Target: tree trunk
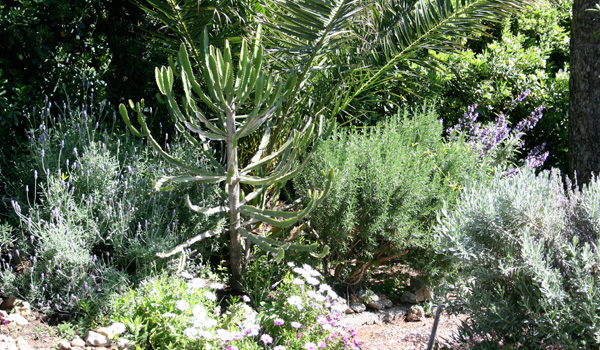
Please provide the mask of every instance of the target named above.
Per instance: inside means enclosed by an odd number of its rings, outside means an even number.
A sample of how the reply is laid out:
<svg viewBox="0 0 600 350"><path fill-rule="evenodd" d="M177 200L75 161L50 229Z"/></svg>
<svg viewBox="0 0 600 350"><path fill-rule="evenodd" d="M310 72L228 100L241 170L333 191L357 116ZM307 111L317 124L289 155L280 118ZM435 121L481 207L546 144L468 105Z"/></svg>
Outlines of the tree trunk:
<svg viewBox="0 0 600 350"><path fill-rule="evenodd" d="M569 161L570 175L580 186L589 182L592 175L600 173L600 36L600 14L586 10L594 7L598 0L574 0L573 9L570 55L570 84L569 89L570 93L569 124Z"/></svg>
<svg viewBox="0 0 600 350"><path fill-rule="evenodd" d="M227 168L228 176L232 176L228 183L228 191L229 213L230 220L229 224L230 246L230 264L231 274L230 285L232 289L237 290L241 289L242 265L242 246L239 231L241 221L241 217L239 209L240 189L237 145L234 145L235 127L235 112L231 111L226 111L227 135Z"/></svg>

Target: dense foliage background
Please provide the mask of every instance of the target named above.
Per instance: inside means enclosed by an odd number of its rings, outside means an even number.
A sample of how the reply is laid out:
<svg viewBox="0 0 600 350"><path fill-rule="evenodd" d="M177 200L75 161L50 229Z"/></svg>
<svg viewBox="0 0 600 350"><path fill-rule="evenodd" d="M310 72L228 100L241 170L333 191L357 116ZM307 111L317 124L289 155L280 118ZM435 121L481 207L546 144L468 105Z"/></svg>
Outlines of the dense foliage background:
<svg viewBox="0 0 600 350"><path fill-rule="evenodd" d="M143 347L163 348L167 341L187 349L208 344L199 334L250 332L236 340L247 349L280 346L291 339L302 348L292 321L302 317L309 343L316 345L326 337L316 325L341 291L347 297L361 289L376 288L371 278L374 268L392 266L414 274L445 292L462 293L451 305L453 311L467 313L472 319L461 330L459 343L475 348L534 346L542 342L579 350L598 345L598 181L578 190L566 180L570 16L571 0L509 1L299 1L186 1L14 0L0 3L0 178L3 184L0 217L0 295L17 294L42 312L68 314L91 323L113 321L126 323L129 337ZM256 240L244 241L242 290L223 298L222 283L231 271L231 242L223 231L231 220L226 208L233 171L226 171L229 145L237 147L240 163L253 165L242 175L254 178L239 189L242 203L256 207L244 221ZM219 133L226 125L221 116L238 109L233 127L257 132L229 140ZM180 315L171 335L152 331L169 322L163 314ZM398 278L382 288L389 295L398 295L408 287ZM231 108L209 103L230 101L235 94L244 102ZM131 115L125 124L117 111L122 102ZM224 164L222 179L203 174ZM155 256L181 244L181 255ZM250 123L255 104L268 111ZM294 225L280 225L299 213L306 215ZM316 190L329 191L322 201L314 201ZM193 300L190 290L200 291L205 299ZM289 170L293 175L271 179L266 174L282 174ZM250 61L245 60L243 42L249 43ZM194 240L208 230L214 238ZM316 258L313 247L330 254ZM215 295L229 312L223 316ZM250 322L251 306L259 312ZM321 324L335 326L334 317ZM179 176L172 186L161 186ZM334 344L344 348L346 338ZM154 76L154 67L165 66Z"/></svg>

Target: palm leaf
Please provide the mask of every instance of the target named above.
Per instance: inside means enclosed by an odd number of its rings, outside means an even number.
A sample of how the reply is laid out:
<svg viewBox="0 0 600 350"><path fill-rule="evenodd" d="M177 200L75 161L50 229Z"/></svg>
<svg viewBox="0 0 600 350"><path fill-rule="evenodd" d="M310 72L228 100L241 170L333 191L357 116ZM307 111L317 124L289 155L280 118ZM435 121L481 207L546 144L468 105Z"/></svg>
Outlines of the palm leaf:
<svg viewBox="0 0 600 350"><path fill-rule="evenodd" d="M379 0L380 7L371 7L370 10L378 13L371 13L371 19L379 21L373 25L377 29L366 33L370 35L363 41L374 43L369 49L370 52L377 52L377 56L365 56L364 69L356 73L359 82L336 109L333 113L339 113L346 109L351 102L361 95L371 91L386 82L391 76L395 79L405 79L409 72L406 68L409 63L425 66L437 66L437 62L424 55L417 54L429 51L446 52L460 48L462 39L485 33L488 28L487 23L501 20L523 8L531 0L416 0L411 9L400 7L391 0ZM381 6L392 10L379 12Z"/></svg>

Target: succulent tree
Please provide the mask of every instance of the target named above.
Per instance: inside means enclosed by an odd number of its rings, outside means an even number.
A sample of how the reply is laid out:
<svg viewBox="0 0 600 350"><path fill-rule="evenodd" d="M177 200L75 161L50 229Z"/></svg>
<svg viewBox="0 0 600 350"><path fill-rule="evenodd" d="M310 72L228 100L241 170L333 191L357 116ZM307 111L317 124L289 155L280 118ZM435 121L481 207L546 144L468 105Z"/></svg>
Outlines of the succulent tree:
<svg viewBox="0 0 600 350"><path fill-rule="evenodd" d="M267 146L271 140L272 125L279 119L287 117L279 111L282 104L295 89L297 82L296 74L290 74L284 82L275 75L268 75L263 66L262 34L258 30L252 48L246 40L242 41L236 70L229 42L225 42L223 50L207 45L208 39L206 33L200 67L201 75L196 74L186 47L182 44L176 61L167 67L156 68L155 73L158 87L178 131L210 161L212 169L197 168L171 156L152 136L145 121L143 100L139 103L129 102L131 109L136 113L141 130L134 126L124 105L120 104L120 113L134 135L146 137L153 148L170 162L186 172L182 175L161 177L155 184L156 190L170 190L173 184L190 182L199 183L222 183L227 199L223 206L212 208L204 208L193 204L188 196L184 199L191 210L208 215L227 212L229 217L229 227L231 286L237 288L242 275L243 258L243 238L274 254L280 260L286 249L308 250L315 255L316 245L310 246L295 245L278 241L253 232L252 228L263 222L276 227L285 228L294 225L323 199L336 172L332 169L325 176L326 185L324 191L311 191L309 200L300 211L294 212L267 209L250 205L251 201L266 192L269 187L288 180L300 171L310 159L310 154L307 150L317 137L330 131L322 117L315 124L310 117L301 127L293 128L276 142L277 147L267 153ZM256 132L263 132L259 144L248 164L242 166L238 155L242 139ZM197 242L220 233L215 231L201 233L167 252L158 255L163 258L178 254L185 260L185 249ZM183 90L182 107L178 104L174 90L175 70L181 79ZM211 150L219 143L225 148L225 159L220 161ZM240 189L242 183L254 190L244 197ZM199 104L204 104L206 108L200 108Z"/></svg>

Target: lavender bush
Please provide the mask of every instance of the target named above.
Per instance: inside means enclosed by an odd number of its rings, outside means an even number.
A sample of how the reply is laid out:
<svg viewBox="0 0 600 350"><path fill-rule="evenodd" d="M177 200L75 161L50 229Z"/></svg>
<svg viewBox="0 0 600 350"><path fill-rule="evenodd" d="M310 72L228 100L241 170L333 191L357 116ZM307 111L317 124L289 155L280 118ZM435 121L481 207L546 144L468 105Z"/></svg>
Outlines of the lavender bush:
<svg viewBox="0 0 600 350"><path fill-rule="evenodd" d="M523 136L534 128L543 116L544 106L539 106L532 111L528 117L517 123L514 127L510 126L505 112L500 112L493 122L482 124L479 120L479 113L476 112L478 105L476 104L468 107L463 117L459 118L458 123L446 131L450 139L457 140L460 136L464 137L471 147L479 153L482 159L490 160L493 166L503 166L515 161L514 157L517 152L525 146ZM525 164L534 169L543 165L549 154L545 149L545 144L533 148L524 159L519 159L518 163ZM524 102L532 91L528 89L512 100L511 109ZM508 168L509 174L518 171L517 166Z"/></svg>
<svg viewBox="0 0 600 350"><path fill-rule="evenodd" d="M461 278L451 282L457 297L449 302L452 307L470 315L470 319L461 331L459 339L461 344L471 344L466 348L497 349L500 342L507 348L538 348L595 349L600 343L599 311L600 295L600 252L598 248L598 197L600 182L596 179L581 191L564 191L572 185L563 183L559 171L543 172L537 175L531 168L526 168L510 177L499 177L490 183L478 183L466 189L454 210L444 213L435 231L440 251L460 266Z"/></svg>
<svg viewBox="0 0 600 350"><path fill-rule="evenodd" d="M29 131L29 149L20 164L20 171L26 180L23 196L14 198L11 204L21 223L11 237L19 243L7 254L3 254L0 272L3 282L0 293L5 294L16 292L44 311L73 311L81 307L84 300L102 295L127 283L144 277L165 264L156 263L154 255L190 236L197 227L216 227L220 225L219 218L208 219L181 209L181 204L172 202L173 193L155 193L152 189L152 182L157 174L168 174L173 170L138 140L126 134L117 134L114 130L121 130L105 105L91 102L75 107L64 105L62 115L50 115L50 105L40 112L43 123ZM177 190L200 201L213 202L217 196L208 186L194 191L184 187ZM166 142L165 147L202 166L202 159L192 159L176 141Z"/></svg>

